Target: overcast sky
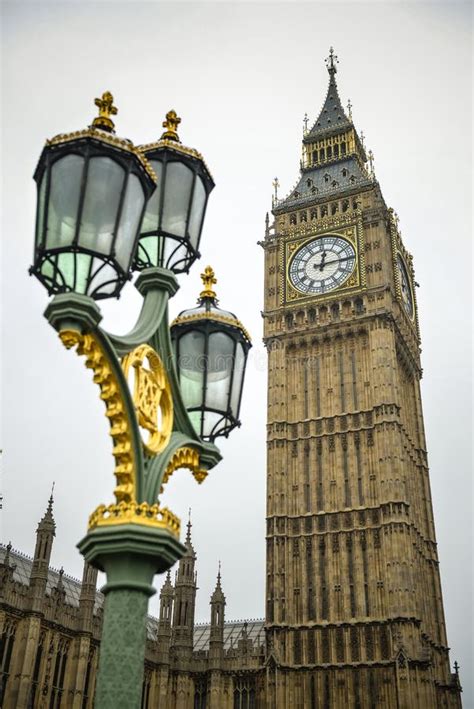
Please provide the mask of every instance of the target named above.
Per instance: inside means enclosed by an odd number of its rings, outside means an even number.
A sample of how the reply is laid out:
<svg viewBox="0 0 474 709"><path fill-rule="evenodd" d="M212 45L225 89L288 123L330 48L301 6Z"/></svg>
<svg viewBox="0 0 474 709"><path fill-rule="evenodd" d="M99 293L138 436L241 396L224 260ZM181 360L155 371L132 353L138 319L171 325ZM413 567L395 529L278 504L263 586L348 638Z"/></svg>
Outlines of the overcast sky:
<svg viewBox="0 0 474 709"><path fill-rule="evenodd" d="M95 115L94 98L110 89L118 106L117 133L139 144L159 138L164 114L173 107L181 117L180 139L203 153L218 185L211 196L202 241L202 259L181 282L181 289L171 304L172 315L193 304L200 289L199 273L208 262L216 269L221 306L235 311L254 336L239 430L222 443L223 461L199 488L186 470L174 474L162 500L184 520L191 506L198 573L197 621L209 620L209 602L220 558L229 619L264 617L264 559L266 355L262 344L263 254L256 242L263 237L265 213L271 206L272 179L278 175L282 197L297 180L304 112L314 121L325 98L328 78L324 60L332 43L339 58L338 85L343 105L351 98L354 120L375 155L375 169L387 203L398 211L404 243L414 255L423 347L423 394L433 496L451 659L460 661L465 706L471 706L472 553L471 386L471 3L297 3L85 3L2 3L3 228L2 232L3 292L3 540L32 555L36 525L45 508L54 479L57 533L52 555L52 565L80 578L83 564L75 545L85 532L88 514L100 503L111 503L114 484L110 437L101 401L81 358L65 350L42 315L48 301L44 288L26 273L32 257L36 197L32 175L46 137L86 127ZM126 333L138 314L141 299L129 283L118 302L102 304L107 329Z"/></svg>

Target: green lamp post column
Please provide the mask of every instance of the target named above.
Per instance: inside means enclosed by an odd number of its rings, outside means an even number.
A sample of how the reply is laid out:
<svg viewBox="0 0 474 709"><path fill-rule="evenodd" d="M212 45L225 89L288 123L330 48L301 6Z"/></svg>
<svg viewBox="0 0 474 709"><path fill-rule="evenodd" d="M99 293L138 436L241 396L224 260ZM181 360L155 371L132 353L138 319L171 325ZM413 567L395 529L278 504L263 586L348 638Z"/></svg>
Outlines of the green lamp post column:
<svg viewBox="0 0 474 709"><path fill-rule="evenodd" d="M200 484L221 457L213 441L217 434L204 436L199 427L195 427L182 397L168 321L168 300L179 289L174 272L186 270L198 256L196 235L201 229L207 195L214 185L207 170L200 165L198 152L180 147L177 151L176 113L168 113L165 134L153 148L157 162L164 156L172 164L176 164L183 153L193 175L191 188L169 197L170 184L161 184L161 195L166 195L176 217L180 208L187 216L187 225L194 225L193 237L180 219L178 237L173 232L173 220L169 218L163 231L161 221L154 234L146 233L148 247L151 236L157 240L160 254L171 253L167 241L178 243L181 256L177 264L142 264L136 286L144 300L138 321L127 336L114 336L100 327L101 314L95 300L117 294L129 276L145 210L150 211L149 195L153 194L154 175L146 156L129 142L114 137L111 117L116 111L109 93L96 101L100 114L89 129L48 140L35 174L39 189L35 257L32 271L54 296L44 314L67 348L75 348L92 372L107 412L115 462L115 503L99 505L89 518L88 533L77 545L87 561L106 573L104 616L95 703L96 709L139 709L143 677L148 599L154 593L153 576L170 568L186 552L179 540L180 522L176 516L157 502L160 491L175 469L186 467ZM195 199L195 186L199 177L202 188ZM175 170L164 168L162 180ZM197 217L189 218L195 209L201 210Z"/></svg>

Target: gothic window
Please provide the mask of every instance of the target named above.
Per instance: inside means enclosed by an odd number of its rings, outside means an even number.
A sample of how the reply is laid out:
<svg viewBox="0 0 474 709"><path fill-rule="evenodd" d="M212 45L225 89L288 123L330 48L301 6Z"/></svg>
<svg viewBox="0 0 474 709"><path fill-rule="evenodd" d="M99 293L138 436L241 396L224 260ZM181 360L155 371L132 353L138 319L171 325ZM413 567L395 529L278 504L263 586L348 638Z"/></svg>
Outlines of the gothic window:
<svg viewBox="0 0 474 709"><path fill-rule="evenodd" d="M334 188L339 186L339 182L335 180L333 180L332 183L332 187L334 187Z"/></svg>
<svg viewBox="0 0 474 709"><path fill-rule="evenodd" d="M338 157L339 155L339 145L336 144L333 149L334 155L334 157Z"/></svg>
<svg viewBox="0 0 474 709"><path fill-rule="evenodd" d="M294 631L293 635L294 645L294 663L300 666L301 662L301 633L298 631Z"/></svg>
<svg viewBox="0 0 474 709"><path fill-rule="evenodd" d="M328 183L330 179L330 175L329 174L325 174L324 177L325 182Z"/></svg>
<svg viewBox="0 0 474 709"><path fill-rule="evenodd" d="M321 148L319 152L320 161L325 159L325 152L324 148Z"/></svg>
<svg viewBox="0 0 474 709"><path fill-rule="evenodd" d="M206 709L207 691L207 680L205 676L197 679L195 684L194 705L194 709Z"/></svg>
<svg viewBox="0 0 474 709"><path fill-rule="evenodd" d="M307 213L305 212L301 212L300 215L300 222L306 222L307 220Z"/></svg>
<svg viewBox="0 0 474 709"><path fill-rule="evenodd" d="M327 205L322 205L321 208L321 217L327 216L328 212L328 208Z"/></svg>
<svg viewBox="0 0 474 709"><path fill-rule="evenodd" d="M339 208L337 203L332 203L331 206L331 215L335 215L338 211Z"/></svg>
<svg viewBox="0 0 474 709"><path fill-rule="evenodd" d="M332 148L333 147L329 146L327 148L327 155L328 159L332 157Z"/></svg>
<svg viewBox="0 0 474 709"><path fill-rule="evenodd" d="M29 699L28 700L28 709L33 709L35 706L35 702L39 679L44 642L45 638L45 634L41 633L37 649L36 654Z"/></svg>
<svg viewBox="0 0 474 709"><path fill-rule="evenodd" d="M316 220L317 218L317 209L312 209L310 213L310 217L311 221ZM313 189L315 189L314 187Z"/></svg>
<svg viewBox="0 0 474 709"><path fill-rule="evenodd" d="M362 314L364 311L363 301L362 298L357 298L354 303L355 309L356 314Z"/></svg>
<svg viewBox="0 0 474 709"><path fill-rule="evenodd" d="M315 309L312 308L308 310L308 318L310 323L314 323L316 320L316 313Z"/></svg>
<svg viewBox="0 0 474 709"><path fill-rule="evenodd" d="M347 169L345 167L342 171L342 173L343 177L347 177L348 173Z"/></svg>
<svg viewBox="0 0 474 709"><path fill-rule="evenodd" d="M0 706L4 705L2 702L5 692L6 686L8 681L10 664L16 628L16 624L10 620L6 620L1 638L0 651Z"/></svg>
<svg viewBox="0 0 474 709"><path fill-rule="evenodd" d="M82 709L87 709L89 701L90 692L92 664L94 655L93 648L89 654L88 662L87 666L85 679L82 705Z"/></svg>
<svg viewBox="0 0 474 709"><path fill-rule="evenodd" d="M306 183L308 188L312 186L313 182L311 178L308 178Z"/></svg>
<svg viewBox="0 0 474 709"><path fill-rule="evenodd" d="M348 210L349 206L349 201L347 200L343 200L342 203L342 211L345 212Z"/></svg>
<svg viewBox="0 0 474 709"><path fill-rule="evenodd" d="M67 661L69 644L67 640L63 638L59 642L57 650L52 685L49 709L58 709L61 705L62 697L64 689L64 681L66 665Z"/></svg>
<svg viewBox="0 0 474 709"><path fill-rule="evenodd" d="M346 143L343 141L341 144L341 154L344 155L346 154Z"/></svg>
<svg viewBox="0 0 474 709"><path fill-rule="evenodd" d="M290 217L290 225L296 225L296 214L291 214Z"/></svg>
<svg viewBox="0 0 474 709"><path fill-rule="evenodd" d="M334 320L337 320L339 317L339 306L337 303L333 303L331 306L331 315Z"/></svg>
<svg viewBox="0 0 474 709"><path fill-rule="evenodd" d="M318 189L317 187L313 186L311 189L312 194L317 194L319 190Z"/></svg>
<svg viewBox="0 0 474 709"><path fill-rule="evenodd" d="M317 162L318 160L318 155L317 150L315 150L312 152L312 156L313 162Z"/></svg>
<svg viewBox="0 0 474 709"><path fill-rule="evenodd" d="M256 709L256 695L255 678L251 676L243 676L234 679L234 702L233 709Z"/></svg>
<svg viewBox="0 0 474 709"><path fill-rule="evenodd" d="M143 681L142 688L141 709L149 709L149 702L151 679L151 671L149 668L145 668L144 676Z"/></svg>
<svg viewBox="0 0 474 709"><path fill-rule="evenodd" d="M356 210L358 205L357 206L357 201L358 200L354 199L352 205L353 210Z"/></svg>

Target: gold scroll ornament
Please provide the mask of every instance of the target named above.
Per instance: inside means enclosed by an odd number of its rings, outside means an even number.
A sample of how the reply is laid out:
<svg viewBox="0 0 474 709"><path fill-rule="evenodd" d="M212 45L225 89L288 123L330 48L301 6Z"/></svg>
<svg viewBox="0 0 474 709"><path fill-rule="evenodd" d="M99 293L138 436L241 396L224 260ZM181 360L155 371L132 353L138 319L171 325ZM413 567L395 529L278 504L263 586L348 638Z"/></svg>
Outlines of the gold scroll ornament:
<svg viewBox="0 0 474 709"><path fill-rule="evenodd" d="M123 358L122 367L125 375L130 383L130 376L134 374L133 393L133 399L140 428L148 433L148 438L142 442L146 452L150 455L155 455L165 448L170 439L173 423L173 404L171 390L164 366L158 354L147 343L139 346Z"/></svg>

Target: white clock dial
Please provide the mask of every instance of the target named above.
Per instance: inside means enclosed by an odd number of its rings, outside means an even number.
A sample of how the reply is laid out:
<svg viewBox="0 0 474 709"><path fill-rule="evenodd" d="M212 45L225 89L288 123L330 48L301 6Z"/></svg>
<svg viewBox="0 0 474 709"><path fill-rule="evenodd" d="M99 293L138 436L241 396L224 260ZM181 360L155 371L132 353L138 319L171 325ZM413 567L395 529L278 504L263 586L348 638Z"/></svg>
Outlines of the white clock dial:
<svg viewBox="0 0 474 709"><path fill-rule="evenodd" d="M403 260L400 254L397 254L397 264L400 283L401 293L403 305L410 318L413 318L414 311L412 291L407 269Z"/></svg>
<svg viewBox="0 0 474 709"><path fill-rule="evenodd" d="M306 293L322 294L327 293L341 286L354 271L356 263L356 256L355 251L351 243L342 237L335 235L324 235L304 244L295 254L290 262L288 274L290 281L295 288L301 292Z"/></svg>

